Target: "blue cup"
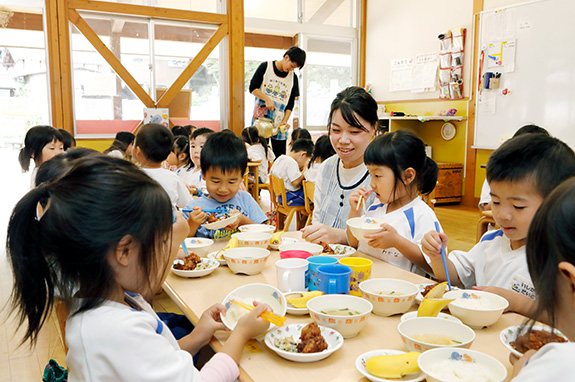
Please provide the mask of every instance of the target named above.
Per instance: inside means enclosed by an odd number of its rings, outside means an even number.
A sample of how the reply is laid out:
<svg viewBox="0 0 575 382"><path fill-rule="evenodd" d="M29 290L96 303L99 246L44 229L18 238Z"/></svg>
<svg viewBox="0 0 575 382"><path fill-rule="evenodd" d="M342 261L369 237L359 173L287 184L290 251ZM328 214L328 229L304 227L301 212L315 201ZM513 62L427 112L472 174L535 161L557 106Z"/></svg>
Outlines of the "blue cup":
<svg viewBox="0 0 575 382"><path fill-rule="evenodd" d="M328 256L314 256L307 259L309 263L308 268L308 277L309 275L308 284L308 290L312 291L319 290L319 283L318 268L323 265L333 264L337 264L339 262L336 258Z"/></svg>
<svg viewBox="0 0 575 382"><path fill-rule="evenodd" d="M349 294L350 284L350 278L353 270L348 266L337 264L329 264L327 265L322 265L318 267L319 285L319 290L327 294Z"/></svg>

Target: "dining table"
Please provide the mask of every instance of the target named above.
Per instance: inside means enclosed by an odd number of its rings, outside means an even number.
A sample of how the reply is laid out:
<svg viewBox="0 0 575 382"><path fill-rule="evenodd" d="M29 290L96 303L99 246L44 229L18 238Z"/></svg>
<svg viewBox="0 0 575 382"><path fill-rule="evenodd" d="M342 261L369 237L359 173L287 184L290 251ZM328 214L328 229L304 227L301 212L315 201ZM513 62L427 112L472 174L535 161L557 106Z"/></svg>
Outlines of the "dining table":
<svg viewBox="0 0 575 382"><path fill-rule="evenodd" d="M397 329L401 315L395 315L388 317L381 316L371 313L368 318L366 325L357 336L345 339L342 347L325 359L309 363L299 363L282 358L266 346L263 340L250 340L243 349L240 364L240 381L358 381L365 382L369 381L355 367L355 360L365 352L381 349L407 350ZM197 323L202 313L215 303L221 303L228 294L238 287L253 283L264 283L277 287L275 262L280 259L279 251L272 250L265 267L261 273L251 276L232 273L227 266L221 265L210 274L200 278L182 278L170 272L163 286L164 290L193 324ZM506 367L510 378L512 367L509 361L509 351L500 340L500 332L507 327L524 323L527 318L514 313L504 313L496 323L486 328L475 330L476 337L470 348L495 358ZM356 251L352 256L370 258L373 262L370 278L388 278L405 280L417 284L430 284L432 280L397 267L388 263ZM229 335L229 332L218 331L209 343L215 352L219 351ZM309 315L301 316L286 314L286 324L307 323L313 322ZM226 245L228 241L216 241L212 246L211 251L218 251ZM301 232L285 232L284 236L301 240ZM414 304L409 311L417 310L418 305Z"/></svg>

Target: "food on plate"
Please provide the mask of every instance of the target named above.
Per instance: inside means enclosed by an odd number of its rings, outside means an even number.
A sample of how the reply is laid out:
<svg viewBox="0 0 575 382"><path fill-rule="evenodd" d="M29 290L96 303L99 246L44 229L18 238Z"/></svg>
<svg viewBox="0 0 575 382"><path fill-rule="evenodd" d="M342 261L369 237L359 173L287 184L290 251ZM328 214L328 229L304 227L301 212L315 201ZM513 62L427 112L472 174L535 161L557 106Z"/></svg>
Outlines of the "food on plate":
<svg viewBox="0 0 575 382"><path fill-rule="evenodd" d="M412 339L422 342L430 344L439 345L453 345L457 346L462 344L462 342L457 340L452 337L444 335L436 334L428 334L424 333L422 334L412 335Z"/></svg>
<svg viewBox="0 0 575 382"><path fill-rule="evenodd" d="M541 330L532 330L517 337L515 341L510 342L510 345L519 352L524 353L531 349L538 350L546 344L553 342L567 342L566 339L552 332Z"/></svg>
<svg viewBox="0 0 575 382"><path fill-rule="evenodd" d="M225 314L228 318L228 315L232 321L237 322L240 318L249 313L249 310L237 304L231 303ZM247 305L253 305L254 301L263 302L256 298L242 298L236 295L232 295L229 299L230 302L234 300L240 303Z"/></svg>
<svg viewBox="0 0 575 382"><path fill-rule="evenodd" d="M348 308L333 308L335 309L330 309L320 310L320 313L333 316L347 316L357 315L361 314L357 311L352 310Z"/></svg>
<svg viewBox="0 0 575 382"><path fill-rule="evenodd" d="M486 382L495 381L496 379L491 370L484 365L476 362L462 362L461 360L448 359L444 360L438 361L429 366L425 371L433 374L434 378L446 381L477 381Z"/></svg>
<svg viewBox="0 0 575 382"><path fill-rule="evenodd" d="M303 353L317 353L326 350L328 347L327 343L321 334L321 330L315 321L303 327L300 336L299 343L294 342L293 336L281 338L275 338L274 345L278 348L285 351Z"/></svg>
<svg viewBox="0 0 575 382"><path fill-rule="evenodd" d="M292 305L295 308L301 309L306 308L308 301L313 298L324 294L324 292L318 291L312 291L310 292L306 292L289 294L289 296L298 296L296 297L286 298L288 304Z"/></svg>
<svg viewBox="0 0 575 382"><path fill-rule="evenodd" d="M319 241L321 242L319 243L323 248L322 252L326 254L335 254L334 250L330 247L331 246L323 241Z"/></svg>
<svg viewBox="0 0 575 382"><path fill-rule="evenodd" d="M237 237L232 237L224 248L217 252L214 256L215 259L219 260L223 260L225 259L223 253L224 251L229 249L238 247L239 246L239 242Z"/></svg>
<svg viewBox="0 0 575 382"><path fill-rule="evenodd" d="M417 317L437 317L441 310L451 302L455 300L451 299L447 299L443 298L443 296L447 287L447 283L443 282L434 286L426 295L419 307Z"/></svg>
<svg viewBox="0 0 575 382"><path fill-rule="evenodd" d="M183 259L183 263L178 262L173 265L173 268L179 270L186 270L186 271L207 269L205 268L209 265L207 263L203 263L201 258L196 254L192 252L187 256Z"/></svg>
<svg viewBox="0 0 575 382"><path fill-rule="evenodd" d="M366 361L365 366L369 373L379 378L399 379L408 374L419 372L420 368L418 367L417 360L420 356L420 352L410 352L406 353L393 355L384 355L371 357Z"/></svg>
<svg viewBox="0 0 575 382"><path fill-rule="evenodd" d="M212 223L223 220L227 219L233 216L234 215L230 212L229 212L222 214L218 217L217 217L215 212L212 212L212 213L208 215L207 221L208 223Z"/></svg>
<svg viewBox="0 0 575 382"><path fill-rule="evenodd" d="M285 232L283 231L277 231L279 232L275 232L272 236L270 242L271 245L279 245L281 241L281 235Z"/></svg>
<svg viewBox="0 0 575 382"><path fill-rule="evenodd" d="M438 285L436 284L430 284L426 286L425 287L421 292L421 295L424 297L426 297L429 292L436 286Z"/></svg>

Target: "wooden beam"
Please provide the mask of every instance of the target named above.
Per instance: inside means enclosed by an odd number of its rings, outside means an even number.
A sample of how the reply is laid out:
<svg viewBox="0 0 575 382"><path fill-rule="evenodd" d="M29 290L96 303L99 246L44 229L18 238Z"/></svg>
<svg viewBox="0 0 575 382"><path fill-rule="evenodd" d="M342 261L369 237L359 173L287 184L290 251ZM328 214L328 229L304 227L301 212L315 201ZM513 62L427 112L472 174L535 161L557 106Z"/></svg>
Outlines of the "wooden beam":
<svg viewBox="0 0 575 382"><path fill-rule="evenodd" d="M343 0L325 0L315 13L306 21L307 23L322 24L332 15L343 2Z"/></svg>
<svg viewBox="0 0 575 382"><path fill-rule="evenodd" d="M155 103L152 99L133 77L126 68L122 65L120 61L101 40L95 32L90 27L77 11L71 8L68 10L69 14L69 19L95 48L117 74L143 103L148 107L154 107Z"/></svg>
<svg viewBox="0 0 575 382"><path fill-rule="evenodd" d="M167 107L181 90L213 50L221 41L225 37L228 32L228 28L227 24L222 24L206 44L202 48L194 58L182 72L170 87L157 102L157 107L162 108Z"/></svg>
<svg viewBox="0 0 575 382"><path fill-rule="evenodd" d="M63 116L63 128L74 135L74 127L75 123L73 103L73 91L71 55L71 44L69 31L68 10L64 1L56 0L58 13L59 49L60 66L59 71L61 91L61 104Z"/></svg>
<svg viewBox="0 0 575 382"><path fill-rule="evenodd" d="M56 0L46 0L45 4L46 20L47 56L48 64L49 92L50 96L51 122L53 126L60 127L64 125L63 118L63 111L61 102L62 98L62 91L60 77L59 39L59 34L57 13L57 4ZM19 23L13 27L19 29L24 29L25 25Z"/></svg>
<svg viewBox="0 0 575 382"><path fill-rule="evenodd" d="M367 0L361 0L360 11L360 23L359 28L360 32L359 41L359 57L358 61L359 71L359 86L364 87L366 86L366 48L367 10Z"/></svg>
<svg viewBox="0 0 575 382"><path fill-rule="evenodd" d="M244 91L245 62L244 57L244 14L243 1L233 0L227 0L227 9L229 29L228 40L228 126L237 136L241 136L242 131L245 127L244 120Z"/></svg>
<svg viewBox="0 0 575 382"><path fill-rule="evenodd" d="M42 14L29 13L21 12L14 12L13 16L10 19L9 23L5 28L12 29L31 30L40 31L44 31L43 18ZM56 19L56 15L53 14L53 10L49 12L54 21ZM45 11L48 17L48 10ZM46 9L48 8L48 4L46 4Z"/></svg>
<svg viewBox="0 0 575 382"><path fill-rule="evenodd" d="M218 24L222 24L226 22L226 15L222 14L175 9L146 6L130 4L101 1L83 0L69 0L68 2L70 9L77 10L85 10L99 12L127 15L149 17L156 19L166 19L173 20L192 21L201 23Z"/></svg>

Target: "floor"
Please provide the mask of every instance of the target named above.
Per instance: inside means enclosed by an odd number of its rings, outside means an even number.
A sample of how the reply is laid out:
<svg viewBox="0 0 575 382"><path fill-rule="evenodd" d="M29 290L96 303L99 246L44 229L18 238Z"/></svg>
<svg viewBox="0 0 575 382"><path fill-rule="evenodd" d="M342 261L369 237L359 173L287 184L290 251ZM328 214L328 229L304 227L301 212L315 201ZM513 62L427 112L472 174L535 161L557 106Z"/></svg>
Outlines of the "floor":
<svg viewBox="0 0 575 382"><path fill-rule="evenodd" d="M23 331L18 329L18 319L11 314L9 303L13 280L10 267L6 259L6 252L2 244L0 253L0 380L24 382L41 380L44 367L51 358L65 366L65 353L54 319L49 319L40 333L36 347L32 348L27 344L20 345L21 336ZM12 209L17 202L29 189L29 173L22 174L17 159L17 151L9 149L0 149L0 163L4 163L0 169L0 179L4 179L4 186L0 203L0 240L5 243L6 235L6 229ZM449 237L449 249L469 250L475 243L476 227L480 215L478 209L456 206L437 206L435 211L445 231ZM160 294L155 300L154 307L158 311L178 312L178 307L164 294ZM269 209L269 194L263 192L261 204L265 210Z"/></svg>

